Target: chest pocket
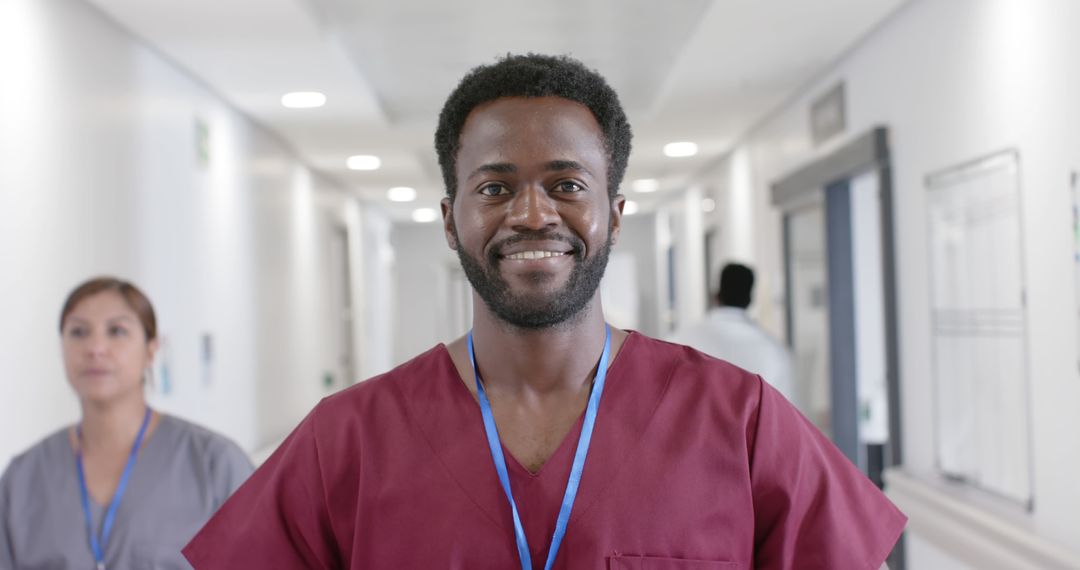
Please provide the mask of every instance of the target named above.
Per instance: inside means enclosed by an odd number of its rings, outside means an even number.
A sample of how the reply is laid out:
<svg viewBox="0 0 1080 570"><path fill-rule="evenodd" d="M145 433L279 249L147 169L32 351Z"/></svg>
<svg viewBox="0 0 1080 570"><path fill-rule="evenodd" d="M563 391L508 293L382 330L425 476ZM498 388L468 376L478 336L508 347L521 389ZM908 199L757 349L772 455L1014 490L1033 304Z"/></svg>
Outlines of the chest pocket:
<svg viewBox="0 0 1080 570"><path fill-rule="evenodd" d="M608 558L608 570L726 570L735 569L736 565L732 562L722 561L711 561L626 555L616 555Z"/></svg>

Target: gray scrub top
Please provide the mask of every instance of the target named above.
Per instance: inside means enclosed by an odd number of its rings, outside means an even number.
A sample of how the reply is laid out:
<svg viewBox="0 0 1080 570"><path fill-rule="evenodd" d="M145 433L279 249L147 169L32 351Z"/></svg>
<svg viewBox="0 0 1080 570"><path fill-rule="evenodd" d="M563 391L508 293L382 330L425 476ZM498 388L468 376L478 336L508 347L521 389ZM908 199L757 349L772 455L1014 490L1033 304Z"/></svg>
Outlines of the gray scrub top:
<svg viewBox="0 0 1080 570"><path fill-rule="evenodd" d="M106 569L190 569L180 550L239 485L250 475L254 468L244 452L233 442L208 430L164 413L155 431L142 446L118 511L105 552ZM95 568L84 517L74 455L66 428L54 433L13 460L0 481L0 570L74 569L87 570ZM95 531L99 533L106 508L91 500Z"/></svg>

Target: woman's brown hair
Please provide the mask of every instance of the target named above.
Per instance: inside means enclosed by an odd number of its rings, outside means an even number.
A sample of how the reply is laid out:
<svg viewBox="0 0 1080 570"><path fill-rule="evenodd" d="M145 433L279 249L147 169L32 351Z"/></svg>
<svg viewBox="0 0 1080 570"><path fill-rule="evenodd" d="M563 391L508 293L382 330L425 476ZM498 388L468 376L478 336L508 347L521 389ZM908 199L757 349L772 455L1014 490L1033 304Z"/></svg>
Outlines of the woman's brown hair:
<svg viewBox="0 0 1080 570"><path fill-rule="evenodd" d="M156 338L156 319L153 307L148 298L141 290L131 283L114 277L103 276L88 280L75 288L68 296L62 308L59 324L60 331L63 332L64 323L69 315L78 304L87 298L102 292L113 291L119 294L130 308L137 314L145 333L147 342Z"/></svg>

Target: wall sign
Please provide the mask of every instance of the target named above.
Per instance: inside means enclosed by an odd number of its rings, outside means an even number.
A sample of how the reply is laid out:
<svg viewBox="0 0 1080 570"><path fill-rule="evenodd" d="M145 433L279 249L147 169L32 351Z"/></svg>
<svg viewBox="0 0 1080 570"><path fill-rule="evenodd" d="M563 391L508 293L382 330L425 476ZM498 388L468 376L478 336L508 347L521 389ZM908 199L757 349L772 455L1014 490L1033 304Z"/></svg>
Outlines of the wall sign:
<svg viewBox="0 0 1080 570"><path fill-rule="evenodd" d="M815 145L819 145L845 130L846 126L846 99L844 83L840 82L830 89L811 104L810 115L810 123L812 139Z"/></svg>

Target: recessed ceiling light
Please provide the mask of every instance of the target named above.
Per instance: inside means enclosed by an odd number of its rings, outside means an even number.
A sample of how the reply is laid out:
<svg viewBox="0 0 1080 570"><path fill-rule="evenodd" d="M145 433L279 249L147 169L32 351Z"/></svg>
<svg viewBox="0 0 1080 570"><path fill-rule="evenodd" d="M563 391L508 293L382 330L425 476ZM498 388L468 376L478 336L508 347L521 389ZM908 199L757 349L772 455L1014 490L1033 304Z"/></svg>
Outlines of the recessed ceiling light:
<svg viewBox="0 0 1080 570"><path fill-rule="evenodd" d="M659 182L655 179L637 179L632 182L632 187L635 192L644 193L656 192L660 186Z"/></svg>
<svg viewBox="0 0 1080 570"><path fill-rule="evenodd" d="M696 143L690 142L673 142L665 145L663 150L665 155L669 157L688 157L696 155L698 151L698 147Z"/></svg>
<svg viewBox="0 0 1080 570"><path fill-rule="evenodd" d="M627 200L624 204L622 213L625 215L632 215L636 214L639 210L639 206L637 202L631 200Z"/></svg>
<svg viewBox="0 0 1080 570"><path fill-rule="evenodd" d="M429 223L437 220L439 216L437 211L433 208L417 208L412 213L412 220L419 223Z"/></svg>
<svg viewBox="0 0 1080 570"><path fill-rule="evenodd" d="M410 187L396 187L388 189L387 196L390 201L397 202L410 202L416 199L417 193L415 189Z"/></svg>
<svg viewBox="0 0 1080 570"><path fill-rule="evenodd" d="M354 155L347 158L347 165L349 169L356 170L377 170L381 165L381 161L378 156L368 155Z"/></svg>
<svg viewBox="0 0 1080 570"><path fill-rule="evenodd" d="M282 105L288 108L301 109L322 107L326 102L326 97L323 93L317 92L292 92L284 95L281 99Z"/></svg>
<svg viewBox="0 0 1080 570"><path fill-rule="evenodd" d="M714 211L716 207L716 203L713 199L709 198L702 199L702 207L703 211L707 213Z"/></svg>

